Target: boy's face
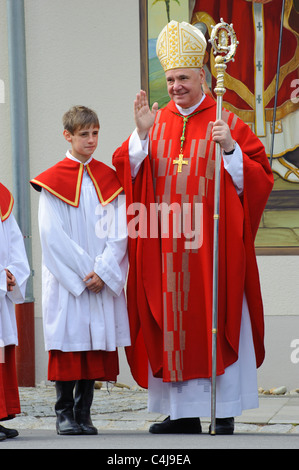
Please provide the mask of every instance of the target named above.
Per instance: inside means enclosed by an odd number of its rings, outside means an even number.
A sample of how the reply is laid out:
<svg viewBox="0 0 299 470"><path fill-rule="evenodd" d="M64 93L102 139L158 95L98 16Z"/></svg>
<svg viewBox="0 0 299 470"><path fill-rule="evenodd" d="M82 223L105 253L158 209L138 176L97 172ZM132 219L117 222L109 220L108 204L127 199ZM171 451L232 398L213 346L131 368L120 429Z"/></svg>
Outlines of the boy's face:
<svg viewBox="0 0 299 470"><path fill-rule="evenodd" d="M98 144L98 140L99 128L92 126L88 128L82 128L76 131L72 135L68 130L64 130L63 134L66 140L71 143L71 152L72 156L76 158L84 164L91 156L94 152Z"/></svg>

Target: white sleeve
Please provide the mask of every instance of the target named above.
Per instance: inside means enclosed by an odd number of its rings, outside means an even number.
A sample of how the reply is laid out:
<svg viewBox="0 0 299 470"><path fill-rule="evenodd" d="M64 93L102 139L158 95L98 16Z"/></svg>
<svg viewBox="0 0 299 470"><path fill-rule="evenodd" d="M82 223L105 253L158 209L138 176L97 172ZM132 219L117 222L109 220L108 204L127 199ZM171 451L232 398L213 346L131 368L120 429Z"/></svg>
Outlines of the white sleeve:
<svg viewBox="0 0 299 470"><path fill-rule="evenodd" d="M222 153L223 155L224 167L231 176L237 192L240 195L243 191L244 186L243 165L243 156L242 151L238 144L236 143L235 151L230 155L226 155L223 151Z"/></svg>
<svg viewBox="0 0 299 470"><path fill-rule="evenodd" d="M5 269L1 264L0 266L0 298L4 298L7 292L7 284L6 273Z"/></svg>
<svg viewBox="0 0 299 470"><path fill-rule="evenodd" d="M105 246L102 253L97 256L95 261L94 270L106 284L114 296L119 296L123 289L125 284L128 266L127 247L127 230L126 207L126 200L124 195L119 195L110 205L108 231ZM100 206L98 210L102 210Z"/></svg>
<svg viewBox="0 0 299 470"><path fill-rule="evenodd" d="M87 252L71 239L66 230L65 225L67 224L66 217L63 217L63 210L67 210L66 205L46 190L42 190L39 203L39 226L43 260L44 264L57 280L62 285L71 293L75 296L79 296L84 290L86 286L82 279L93 270L93 261Z"/></svg>
<svg viewBox="0 0 299 470"><path fill-rule="evenodd" d="M23 303L25 299L27 281L30 274L30 269L24 244L23 236L12 213L4 223L8 232L9 246L8 264L6 267L14 276L16 280L16 285L14 286L12 291L7 292L7 295L13 303L17 304L19 303Z"/></svg>
<svg viewBox="0 0 299 470"><path fill-rule="evenodd" d="M148 148L149 138L144 140L140 140L136 128L131 135L129 141L129 157L130 161L131 171L132 178L135 178L138 172L143 161L148 154Z"/></svg>

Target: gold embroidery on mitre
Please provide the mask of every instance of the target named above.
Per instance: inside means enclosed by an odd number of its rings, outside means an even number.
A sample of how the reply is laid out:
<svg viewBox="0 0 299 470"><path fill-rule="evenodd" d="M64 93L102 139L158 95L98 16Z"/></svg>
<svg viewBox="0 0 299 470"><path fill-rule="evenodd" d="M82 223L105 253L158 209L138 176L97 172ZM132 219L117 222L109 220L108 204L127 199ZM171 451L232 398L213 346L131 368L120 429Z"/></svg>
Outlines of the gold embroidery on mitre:
<svg viewBox="0 0 299 470"><path fill-rule="evenodd" d="M157 39L156 52L162 66L165 71L177 68L202 68L206 47L206 41L204 35L195 27L185 22L179 23L175 21L171 21L162 30Z"/></svg>

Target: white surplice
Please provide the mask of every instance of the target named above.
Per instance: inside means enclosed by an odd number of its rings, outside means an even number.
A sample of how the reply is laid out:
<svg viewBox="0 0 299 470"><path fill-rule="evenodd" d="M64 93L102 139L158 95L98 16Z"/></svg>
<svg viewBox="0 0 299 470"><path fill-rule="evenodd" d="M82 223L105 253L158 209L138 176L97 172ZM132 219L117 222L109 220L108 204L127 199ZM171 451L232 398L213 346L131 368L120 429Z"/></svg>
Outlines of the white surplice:
<svg viewBox="0 0 299 470"><path fill-rule="evenodd" d="M13 214L11 214L3 223L0 219L0 346L18 345L18 337L15 313L14 304L20 304L24 302L25 296L26 285L30 272L22 234L15 219ZM16 280L16 286L14 286L12 291L7 291L7 286L6 273L5 269L9 270L14 276Z"/></svg>
<svg viewBox="0 0 299 470"><path fill-rule="evenodd" d="M256 362L249 313L246 298L244 293L243 301L238 360L232 365L225 369L225 373L216 379L216 414L217 418L232 417L240 415L244 409L258 408L258 396ZM200 378L182 382L166 383L161 379L153 377L149 366L148 407L149 411L169 415L172 420L187 417L209 417L211 413L211 380ZM237 143L233 155L222 155L225 169L231 176L238 194L243 192L243 160L242 151ZM148 139L141 142L135 129L129 141L129 152L132 178L134 178L148 152ZM201 104L199 103L187 110L177 106L180 113L186 115L190 114Z"/></svg>
<svg viewBox="0 0 299 470"><path fill-rule="evenodd" d="M86 170L84 169L79 207L72 207L42 188L40 197L39 210L39 226L42 249L43 315L45 346L46 350L77 351L99 350L114 351L117 347L130 345L130 335L124 287L128 268L126 210L125 195L120 195L105 207L100 204L93 184ZM83 279L92 271L96 272L105 284L101 292L96 294L87 289ZM68 151L67 157L75 160Z"/></svg>

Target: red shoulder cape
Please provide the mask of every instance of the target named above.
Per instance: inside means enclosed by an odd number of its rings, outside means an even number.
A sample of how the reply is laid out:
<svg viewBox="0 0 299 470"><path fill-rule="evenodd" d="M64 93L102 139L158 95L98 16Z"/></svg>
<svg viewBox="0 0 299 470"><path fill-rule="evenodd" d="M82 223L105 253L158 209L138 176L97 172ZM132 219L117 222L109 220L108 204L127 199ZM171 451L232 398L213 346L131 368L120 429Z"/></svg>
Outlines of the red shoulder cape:
<svg viewBox="0 0 299 470"><path fill-rule="evenodd" d="M223 352L216 374L223 373L223 368L234 362L238 355L238 343L241 311L236 309L234 287L238 284L238 301L241 307L243 293L245 289L250 314L257 365L260 366L264 358L264 330L263 311L258 272L255 254L254 241L260 219L273 185L273 176L263 146L250 129L231 113L227 113L227 121L231 128L233 138L240 143L243 152L244 172L244 192L240 201L229 174L222 169L222 200L224 217L221 217L221 227L220 240L227 240L227 244L224 248L221 264L221 272L228 272L227 287L221 286L227 308L232 304L234 313L224 312L219 323L219 329L224 326L226 335L233 340L233 344ZM163 372L163 315L161 249L159 238L143 237L129 238L129 253L130 267L127 286L127 295L132 345L125 349L134 379L143 387L147 387L148 362L150 362L154 376L166 378ZM149 157L145 159L133 185L131 175L128 151L129 138L113 155L113 163L125 191L128 206L136 201L147 207L155 200L151 163ZM203 114L208 112L207 120L213 120L215 104L207 97L202 108ZM164 118L161 114L168 113L173 108L171 103L159 114L160 124ZM194 369L188 378L184 376L184 380L198 376ZM201 125L195 119L192 126ZM240 256L239 271L236 260ZM196 370L196 361L193 356L192 361Z"/></svg>
<svg viewBox="0 0 299 470"><path fill-rule="evenodd" d="M0 182L0 214L1 220L2 222L6 220L10 215L12 211L14 200L12 195L8 189L2 184Z"/></svg>
<svg viewBox="0 0 299 470"><path fill-rule="evenodd" d="M78 207L79 205L84 167L83 163L76 162L67 157L62 160L30 181L33 188L40 192L42 187L71 206ZM92 159L90 163L85 166L92 180L100 202L103 206L106 205L114 199L121 193L123 189L117 177L115 170L111 168L102 162Z"/></svg>

